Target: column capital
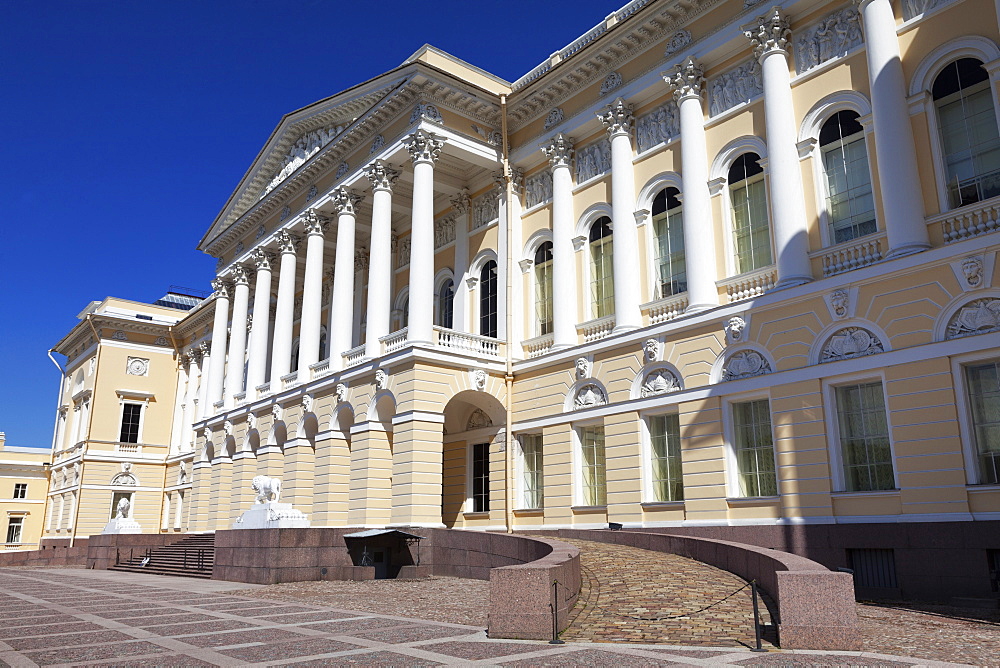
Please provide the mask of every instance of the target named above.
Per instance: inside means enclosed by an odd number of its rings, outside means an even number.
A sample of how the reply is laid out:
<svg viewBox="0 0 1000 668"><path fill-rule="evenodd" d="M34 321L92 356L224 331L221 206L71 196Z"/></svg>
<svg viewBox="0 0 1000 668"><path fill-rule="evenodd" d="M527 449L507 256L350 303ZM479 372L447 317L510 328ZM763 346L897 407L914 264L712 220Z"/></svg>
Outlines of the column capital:
<svg viewBox="0 0 1000 668"><path fill-rule="evenodd" d="M249 278L247 270L241 265L237 264L232 267L231 272L231 278L233 286L249 285Z"/></svg>
<svg viewBox="0 0 1000 668"><path fill-rule="evenodd" d="M288 253L294 254L301 240L299 237L290 233L286 230L283 230L276 235L276 240L279 248L279 252L283 254Z"/></svg>
<svg viewBox="0 0 1000 668"><path fill-rule="evenodd" d="M211 354L211 350L209 341L202 341L198 346L197 352L195 353L199 358L203 359Z"/></svg>
<svg viewBox="0 0 1000 668"><path fill-rule="evenodd" d="M303 219L303 223L307 235L317 235L322 236L330 221L326 217L320 216L316 209L311 208L307 210Z"/></svg>
<svg viewBox="0 0 1000 668"><path fill-rule="evenodd" d="M766 55L777 52L787 54L787 46L791 36L789 17L781 13L780 7L773 7L768 13L758 18L744 30L744 34L754 48L755 57L760 60Z"/></svg>
<svg viewBox="0 0 1000 668"><path fill-rule="evenodd" d="M230 292L232 284L221 278L215 278L211 283L215 297L229 299L230 297Z"/></svg>
<svg viewBox="0 0 1000 668"><path fill-rule="evenodd" d="M251 259L257 271L270 271L275 257L274 253L270 252L263 248L256 248L251 255Z"/></svg>
<svg viewBox="0 0 1000 668"><path fill-rule="evenodd" d="M342 214L355 215L357 205L363 200L363 195L343 187L340 187L333 191L332 196L332 203L337 213Z"/></svg>
<svg viewBox="0 0 1000 668"><path fill-rule="evenodd" d="M634 118L632 105L626 103L624 99L619 97L607 107L606 111L597 114L597 116L605 126L610 137L624 134L626 135L630 132Z"/></svg>
<svg viewBox="0 0 1000 668"><path fill-rule="evenodd" d="M876 0L853 0L852 4L854 4L859 10L863 10L866 6Z"/></svg>
<svg viewBox="0 0 1000 668"><path fill-rule="evenodd" d="M377 160L363 171L370 182L374 190L381 190L390 192L399 176L401 172L391 168L386 162Z"/></svg>
<svg viewBox="0 0 1000 668"><path fill-rule="evenodd" d="M704 70L701 64L695 62L692 57L688 57L686 61L676 65L673 73L664 73L664 79L672 91L675 99L678 103L682 100L689 97L700 98L705 83Z"/></svg>
<svg viewBox="0 0 1000 668"><path fill-rule="evenodd" d="M469 192L467 188L462 188L450 201L456 212L464 214L468 212L471 204L471 200Z"/></svg>
<svg viewBox="0 0 1000 668"><path fill-rule="evenodd" d="M510 171L510 177L513 189L516 195L524 186L524 174L522 169L511 166ZM497 188L501 191L500 196L503 197L506 190L506 185L503 172L501 171L494 174L494 181Z"/></svg>
<svg viewBox="0 0 1000 668"><path fill-rule="evenodd" d="M548 159L552 168L559 167L569 167L571 162L574 151L572 138L560 132L554 137L548 145L543 145L541 149Z"/></svg>
<svg viewBox="0 0 1000 668"><path fill-rule="evenodd" d="M416 164L423 162L428 162L432 164L436 161L444 144L444 140L436 135L423 130L419 130L407 137L404 143L411 156L412 161Z"/></svg>

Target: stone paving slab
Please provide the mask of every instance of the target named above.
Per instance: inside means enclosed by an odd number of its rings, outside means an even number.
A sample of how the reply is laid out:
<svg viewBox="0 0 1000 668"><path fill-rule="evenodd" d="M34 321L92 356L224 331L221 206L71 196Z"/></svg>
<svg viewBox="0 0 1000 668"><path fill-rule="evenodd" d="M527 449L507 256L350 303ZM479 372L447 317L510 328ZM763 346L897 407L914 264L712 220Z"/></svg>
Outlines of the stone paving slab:
<svg viewBox="0 0 1000 668"><path fill-rule="evenodd" d="M945 665L901 657L839 652L774 652L753 655L743 647L692 646L610 643L568 643L556 646L541 642L488 639L480 626L439 622L315 605L286 605L277 602L262 609L259 600L225 593L248 588L246 584L76 569L0 569L0 609L7 611L6 602L33 618L72 620L54 624L7 627L0 620L0 668L4 666L201 666L284 665L307 666L611 666L615 667L684 665L697 666L826 666L841 665L872 666ZM118 600L117 605L94 605L93 600ZM110 586L116 593L113 597L99 598ZM31 629L31 634L16 634L19 629Z"/></svg>

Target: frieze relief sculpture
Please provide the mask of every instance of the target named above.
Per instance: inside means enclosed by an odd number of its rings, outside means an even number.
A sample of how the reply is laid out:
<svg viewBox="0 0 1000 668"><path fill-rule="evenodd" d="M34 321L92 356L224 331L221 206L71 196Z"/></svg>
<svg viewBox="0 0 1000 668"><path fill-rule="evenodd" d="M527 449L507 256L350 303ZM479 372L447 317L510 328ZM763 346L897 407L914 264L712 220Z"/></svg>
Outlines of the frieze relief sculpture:
<svg viewBox="0 0 1000 668"><path fill-rule="evenodd" d="M797 73L803 73L833 58L842 56L863 43L859 12L852 5L826 16L820 21L800 34L795 42L795 61Z"/></svg>
<svg viewBox="0 0 1000 668"><path fill-rule="evenodd" d="M409 265L411 253L411 240L410 236L408 236L398 241L396 263L396 268L400 268Z"/></svg>
<svg viewBox="0 0 1000 668"><path fill-rule="evenodd" d="M647 374L643 382L640 392L642 397L654 396L668 393L676 391L680 389L680 383L678 378L668 369L657 369Z"/></svg>
<svg viewBox="0 0 1000 668"><path fill-rule="evenodd" d="M335 175L335 179L339 179L338 180L346 175L349 169L349 166L347 162L343 162L339 165Z"/></svg>
<svg viewBox="0 0 1000 668"><path fill-rule="evenodd" d="M121 472L117 473L111 480L110 484L113 485L136 486L138 483L136 476L131 472L132 466L132 462L121 462Z"/></svg>
<svg viewBox="0 0 1000 668"><path fill-rule="evenodd" d="M953 0L902 0L903 19L907 21L922 14L952 1Z"/></svg>
<svg viewBox="0 0 1000 668"><path fill-rule="evenodd" d="M652 112L639 118L636 124L636 139L639 152L646 151L679 135L679 112L676 102L670 101L656 109Z"/></svg>
<svg viewBox="0 0 1000 668"><path fill-rule="evenodd" d="M681 30L673 35L667 45L664 56L668 58L682 49L690 43L692 39L691 33L686 30Z"/></svg>
<svg viewBox="0 0 1000 668"><path fill-rule="evenodd" d="M848 327L837 332L828 340L820 355L819 363L824 363L855 358L884 352L884 347L878 337L866 329L855 327Z"/></svg>
<svg viewBox="0 0 1000 668"><path fill-rule="evenodd" d="M555 108L550 111L545 120L544 125L544 129L547 130L563 121L564 117L564 111L560 108Z"/></svg>
<svg viewBox="0 0 1000 668"><path fill-rule="evenodd" d="M551 200L553 188L552 179L552 173L548 170L544 170L526 179L526 185L525 204L529 208L547 201Z"/></svg>
<svg viewBox="0 0 1000 668"><path fill-rule="evenodd" d="M283 164L273 175L260 197L262 199L322 148L328 144L343 131L344 126L332 126L308 132L299 137L289 150L283 160Z"/></svg>
<svg viewBox="0 0 1000 668"><path fill-rule="evenodd" d="M454 217L448 217L435 221L434 226L435 250L439 249L455 240L455 231L456 229Z"/></svg>
<svg viewBox="0 0 1000 668"><path fill-rule="evenodd" d="M443 123L443 119L439 110L436 106L429 104L417 104L414 108L409 120L410 124L418 120L422 117L439 123Z"/></svg>
<svg viewBox="0 0 1000 668"><path fill-rule="evenodd" d="M582 183L599 175L607 173L611 168L611 153L610 142L606 140L601 140L578 150L576 164L576 183Z"/></svg>
<svg viewBox="0 0 1000 668"><path fill-rule="evenodd" d="M599 93L602 96L607 94L617 88L621 86L623 82L621 74L618 72L610 72L607 76L602 84Z"/></svg>
<svg viewBox="0 0 1000 668"><path fill-rule="evenodd" d="M713 80L710 87L710 115L715 116L738 105L749 101L763 94L763 83L760 65L756 59L751 59L738 67L722 74Z"/></svg>
<svg viewBox="0 0 1000 668"><path fill-rule="evenodd" d="M499 220L499 194L495 191L491 190L473 201L472 229L477 229L495 222Z"/></svg>
<svg viewBox="0 0 1000 668"><path fill-rule="evenodd" d="M575 407L578 409L596 406L606 405L607 401L606 397L602 389L597 384L587 384L580 388L577 393L574 402Z"/></svg>
<svg viewBox="0 0 1000 668"><path fill-rule="evenodd" d="M722 381L731 381L763 375L771 372L770 364L763 355L756 351L749 350L738 352L729 357L723 368Z"/></svg>
<svg viewBox="0 0 1000 668"><path fill-rule="evenodd" d="M369 151L369 155L370 155L381 149L385 146L385 140L382 135L378 135L374 139Z"/></svg>
<svg viewBox="0 0 1000 668"><path fill-rule="evenodd" d="M959 338L979 334L989 333L1000 331L1000 299L994 298L975 299L963 307L952 317L947 326L945 337L949 339Z"/></svg>

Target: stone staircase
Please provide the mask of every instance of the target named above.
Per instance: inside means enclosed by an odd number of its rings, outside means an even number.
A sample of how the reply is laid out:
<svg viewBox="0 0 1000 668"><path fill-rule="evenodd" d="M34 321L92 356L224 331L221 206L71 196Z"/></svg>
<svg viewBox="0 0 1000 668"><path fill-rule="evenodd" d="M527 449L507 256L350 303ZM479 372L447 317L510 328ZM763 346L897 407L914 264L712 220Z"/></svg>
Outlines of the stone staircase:
<svg viewBox="0 0 1000 668"><path fill-rule="evenodd" d="M211 579L214 561L214 533L189 536L171 545L143 550L119 550L115 566L108 567L110 570Z"/></svg>

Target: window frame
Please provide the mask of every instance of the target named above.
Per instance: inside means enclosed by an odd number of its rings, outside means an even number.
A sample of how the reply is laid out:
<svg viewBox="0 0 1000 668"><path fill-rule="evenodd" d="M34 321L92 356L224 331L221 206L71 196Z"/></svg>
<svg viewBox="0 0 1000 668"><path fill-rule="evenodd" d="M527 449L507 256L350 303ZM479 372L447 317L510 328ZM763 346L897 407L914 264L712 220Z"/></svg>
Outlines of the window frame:
<svg viewBox="0 0 1000 668"><path fill-rule="evenodd" d="M476 276L477 280L476 303L476 335L492 338L499 338L501 309L500 304L500 263L494 258L488 257L479 265ZM493 296L494 308L492 312L493 324L492 335L484 331L484 316L488 320L490 315L484 312L484 301L488 299L483 278L491 262L494 266L492 281L494 288Z"/></svg>
<svg viewBox="0 0 1000 668"><path fill-rule="evenodd" d="M965 372L966 367L989 362L1000 362L1000 356L995 351L980 351L951 357L952 377L965 470L967 486L977 489L1000 489L1000 484L979 483L978 448L975 443L975 431L972 417Z"/></svg>
<svg viewBox="0 0 1000 668"><path fill-rule="evenodd" d="M827 451L830 467L831 493L839 495L883 495L898 492L900 488L899 475L891 415L886 387L887 385L884 370L867 370L860 372L829 377L822 380L822 385L827 441ZM863 490L848 490L844 464L839 405L837 401L837 388L860 384L867 384L878 382L881 386L894 484L893 489Z"/></svg>
<svg viewBox="0 0 1000 668"><path fill-rule="evenodd" d="M28 483L24 482L25 483L15 483L12 494L12 499L27 499L27 491Z"/></svg>
<svg viewBox="0 0 1000 668"><path fill-rule="evenodd" d="M544 437L543 432L533 432L518 435L516 440L518 445L518 456L515 469L516 481L515 491L516 497L515 510L536 511L544 511ZM528 458L526 444L528 438L532 439L537 438L537 453L538 467L533 473L533 477L536 478L537 500L532 506L527 499L528 489L526 482L528 472Z"/></svg>
<svg viewBox="0 0 1000 668"><path fill-rule="evenodd" d="M7 532L5 536L5 545L19 545L23 544L24 520L24 515L8 515L8 519ZM16 529L16 536L17 540L11 540L12 529Z"/></svg>
<svg viewBox="0 0 1000 668"><path fill-rule="evenodd" d="M120 403L119 420L118 433L116 443L135 444L137 445L142 443L143 429L142 430L145 414L145 410L146 406L145 402L139 402L132 399L125 399L123 398ZM138 418L136 426L136 441L127 441L122 438L125 425L125 414L126 406L135 406L138 410Z"/></svg>
<svg viewBox="0 0 1000 668"><path fill-rule="evenodd" d="M648 242L650 246L649 260L650 274L650 300L657 300L669 299L688 292L688 277L686 251L686 240L684 235L683 212L683 193L680 187L672 183L666 183L653 193L652 201L650 205ZM680 253L684 267L684 288L668 295L662 294L662 282L660 272L663 259L660 255L660 237L657 233L656 227L659 222L666 222L668 239L670 235L671 219L677 215L676 223L680 228L681 249ZM661 192L672 189L678 190L676 198L682 206L673 209L668 208L659 214L652 213L652 204ZM675 281L675 272L670 270L671 286ZM677 254L671 251L670 256ZM673 262L668 260L672 268ZM670 211L677 211L673 215Z"/></svg>
<svg viewBox="0 0 1000 668"><path fill-rule="evenodd" d="M658 499L655 486L653 461L654 456L652 420L667 417L679 417L679 413L674 405L675 410L669 411L657 410L656 412L642 413L640 417L641 441L640 439L642 461L641 474L641 495L642 503L659 505L684 503L683 465L683 447L680 437L680 426L678 423L678 450L677 455L681 469L680 481L681 485L681 495L679 499L663 500Z"/></svg>
<svg viewBox="0 0 1000 668"><path fill-rule="evenodd" d="M551 257L555 245L550 238L543 238L535 246L531 253L530 282L531 297L532 331L534 336L546 336L554 333L554 301L552 297L554 274L554 258L552 257L546 261L548 274L547 278L548 288L548 295L546 313L548 317L548 331L543 331L543 321L539 316L539 295L541 284L538 275L542 268L541 263L537 263L537 257L543 246L547 244L550 246L549 253Z"/></svg>
<svg viewBox="0 0 1000 668"><path fill-rule="evenodd" d="M573 453L573 507L586 509L597 508L607 508L607 472L606 433L603 419L574 423L572 427ZM583 431L598 428L602 431L604 458L603 464L604 476L603 503L598 503L601 501L601 490L597 489L597 495L593 500L599 502L590 504L584 486L584 478L583 471L586 461L584 453L584 442Z"/></svg>
<svg viewBox="0 0 1000 668"><path fill-rule="evenodd" d="M883 230L879 216L879 203L875 189L874 168L871 157L871 145L869 141L872 131L871 115L863 115L857 110L849 107L828 109L817 129L816 144L813 154L817 187L817 198L819 202L819 216L824 247L856 243L861 239L879 234ZM861 132L848 136L864 142L865 152L865 164L868 170L868 180L872 195L872 218L876 229L870 233L853 237L841 242L836 241L832 212L830 206L829 176L827 171L825 158L828 152L820 142L821 131L831 119L842 112L852 112L858 115L857 121L862 127ZM843 147L845 138L841 136L839 143Z"/></svg>
<svg viewBox="0 0 1000 668"><path fill-rule="evenodd" d="M602 212L589 221L586 227L585 251L586 255L585 263L587 268L585 287L587 293L585 301L588 311L588 321L608 317L615 317L615 292L613 259L614 253L614 237L613 220L610 215ZM610 285L610 297L606 296L599 303L606 303L610 300L610 311L602 315L598 312L598 301L594 291L599 279L603 284ZM591 241L590 237L593 232L594 226L604 218L608 218L608 227L611 233L597 241ZM600 249L602 266L607 266L607 274L597 277L597 267L594 256L596 251L595 245L600 244ZM610 244L610 251L606 247Z"/></svg>
<svg viewBox="0 0 1000 668"><path fill-rule="evenodd" d="M774 428L773 411L770 405L772 398L767 390L727 396L722 398L723 433L725 446L726 486L727 499L734 500L756 499L760 500L779 499L781 495L781 481ZM774 459L775 487L776 495L754 496L746 496L742 494L740 482L740 471L736 445L736 434L735 405L767 400L770 426L772 455Z"/></svg>

